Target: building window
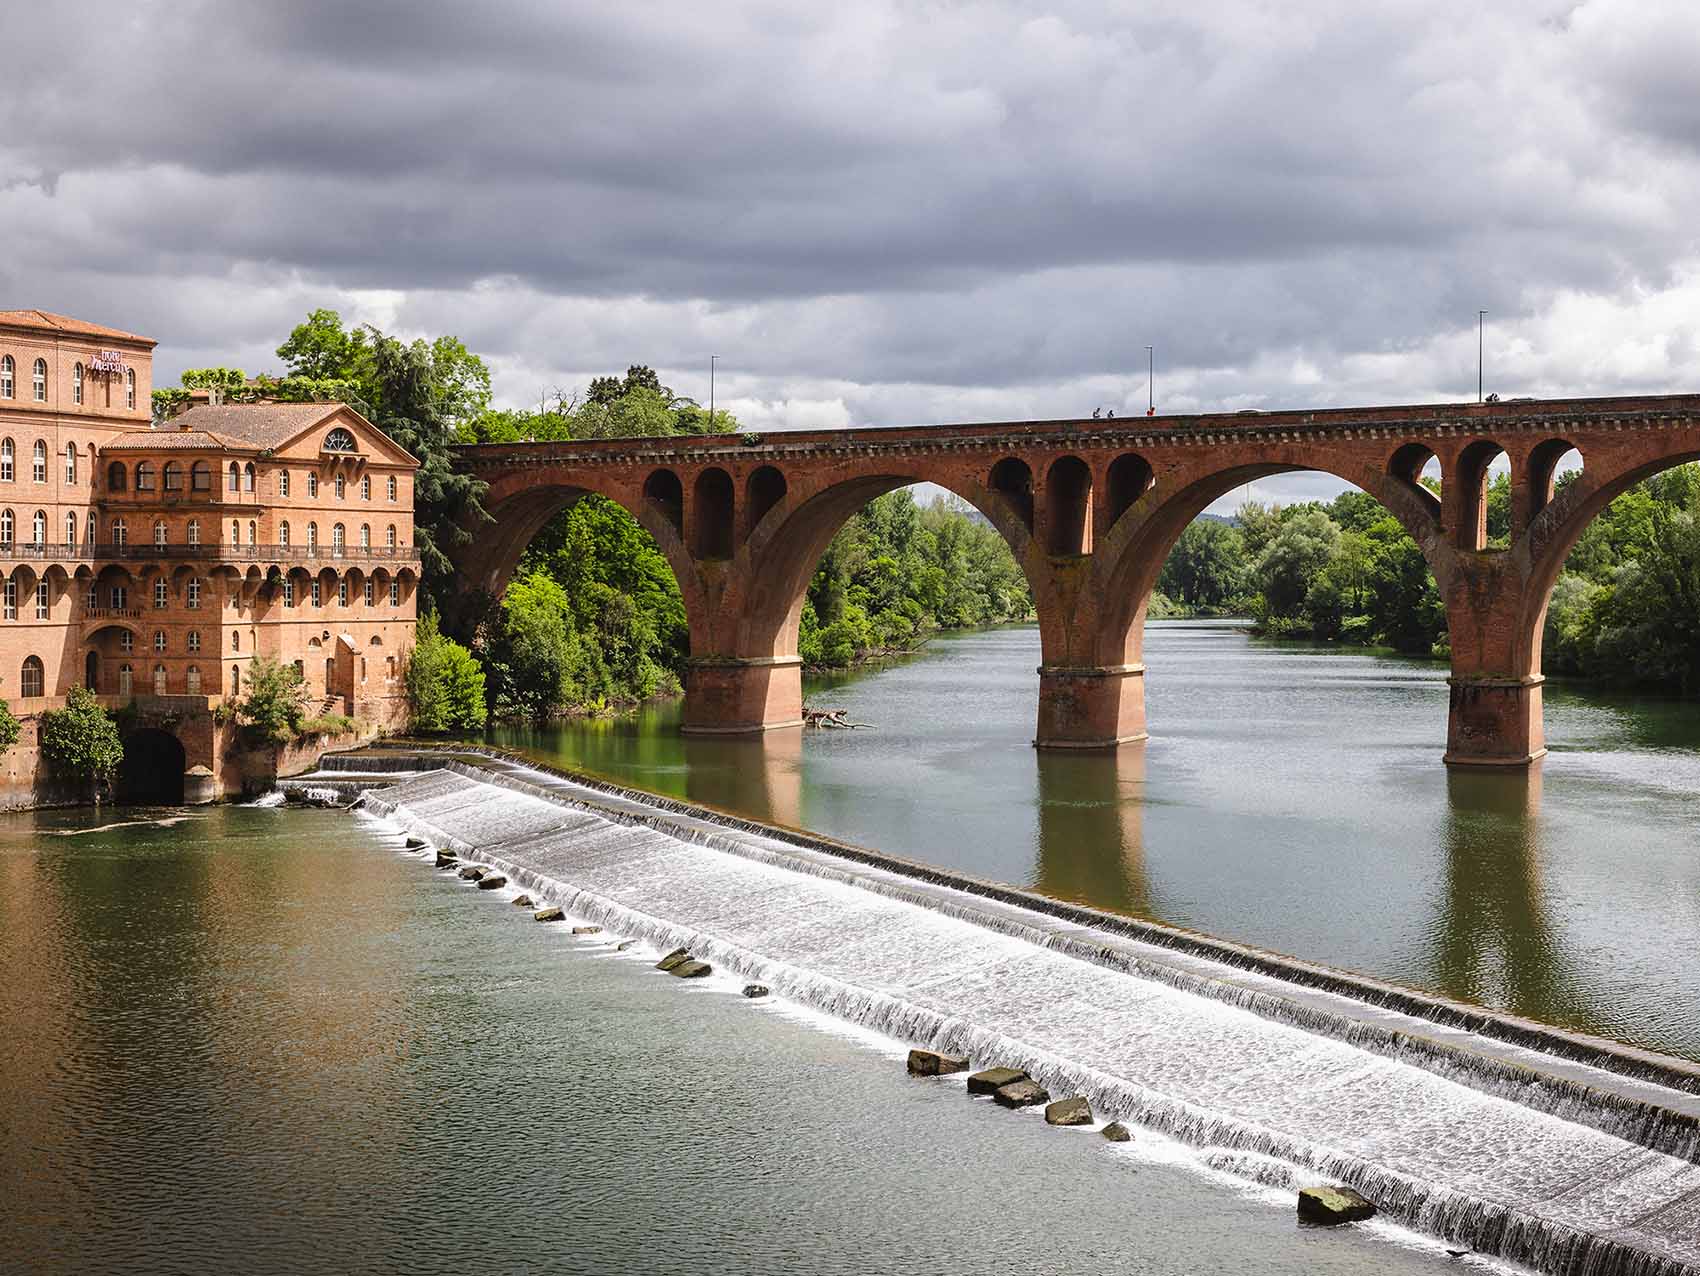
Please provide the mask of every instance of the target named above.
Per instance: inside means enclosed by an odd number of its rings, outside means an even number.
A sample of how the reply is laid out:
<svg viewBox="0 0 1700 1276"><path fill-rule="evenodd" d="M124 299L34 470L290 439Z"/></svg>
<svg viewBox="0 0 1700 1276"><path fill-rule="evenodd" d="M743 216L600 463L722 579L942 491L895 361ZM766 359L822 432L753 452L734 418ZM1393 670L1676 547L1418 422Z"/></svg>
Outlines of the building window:
<svg viewBox="0 0 1700 1276"><path fill-rule="evenodd" d="M344 525L339 522L334 525L332 530L333 542L333 552L340 557L345 547L345 540L346 534Z"/></svg>
<svg viewBox="0 0 1700 1276"><path fill-rule="evenodd" d="M291 607L295 606L294 589L294 585L292 580L286 578L282 585L282 598L284 606Z"/></svg>
<svg viewBox="0 0 1700 1276"><path fill-rule="evenodd" d="M241 542L240 528L240 524L239 520L233 520L231 526L231 531L230 544L234 546L239 546Z"/></svg>
<svg viewBox="0 0 1700 1276"><path fill-rule="evenodd" d="M120 666L118 692L120 696L127 697L132 693L133 667L127 663Z"/></svg>
<svg viewBox="0 0 1700 1276"><path fill-rule="evenodd" d="M318 494L318 480L317 475L313 473L309 473L307 477L307 493L310 498L316 498Z"/></svg>
<svg viewBox="0 0 1700 1276"><path fill-rule="evenodd" d="M397 498L397 478L392 475L387 478L387 497L389 501L394 502Z"/></svg>
<svg viewBox="0 0 1700 1276"><path fill-rule="evenodd" d="M0 357L0 399L13 399L15 395L15 364L13 358L9 355Z"/></svg>
<svg viewBox="0 0 1700 1276"><path fill-rule="evenodd" d="M163 577L155 581L153 587L153 605L155 609L164 609L168 604L168 583Z"/></svg>
<svg viewBox="0 0 1700 1276"><path fill-rule="evenodd" d="M371 533L369 524L362 524L360 531L360 548L364 550L371 548Z"/></svg>
<svg viewBox="0 0 1700 1276"><path fill-rule="evenodd" d="M364 684L367 680L367 658L364 656L360 656L360 682Z"/></svg>
<svg viewBox="0 0 1700 1276"><path fill-rule="evenodd" d="M204 462L198 461L191 465L191 491L196 492L211 492L211 473L209 465Z"/></svg>
<svg viewBox="0 0 1700 1276"><path fill-rule="evenodd" d="M278 494L283 497L287 497L290 493L290 476L287 470L278 471L277 484Z"/></svg>
<svg viewBox="0 0 1700 1276"><path fill-rule="evenodd" d="M164 546L168 544L168 531L167 524L162 520L157 520L153 526L153 545L158 546Z"/></svg>
<svg viewBox="0 0 1700 1276"><path fill-rule="evenodd" d="M371 480L369 475L363 475L361 479L361 498L369 502L371 498Z"/></svg>
<svg viewBox="0 0 1700 1276"><path fill-rule="evenodd" d="M45 620L49 618L50 612L50 593L48 581L43 580L37 583L36 592L36 602L35 615L37 620Z"/></svg>
<svg viewBox="0 0 1700 1276"><path fill-rule="evenodd" d="M97 543L98 523L97 516L92 510L88 516L86 541L91 550Z"/></svg>
<svg viewBox="0 0 1700 1276"><path fill-rule="evenodd" d="M346 484L345 476L338 474L335 479L335 494L337 499L341 500L345 498Z"/></svg>
<svg viewBox="0 0 1700 1276"><path fill-rule="evenodd" d="M200 609L201 603L202 581L198 578L192 578L187 582L186 599L186 608L191 609Z"/></svg>
<svg viewBox="0 0 1700 1276"><path fill-rule="evenodd" d="M399 605L400 597L399 581L392 580L389 585L389 602L392 607Z"/></svg>
<svg viewBox="0 0 1700 1276"><path fill-rule="evenodd" d="M191 545L199 545L201 541L201 531L199 519L191 519L187 526L187 543Z"/></svg>
<svg viewBox="0 0 1700 1276"><path fill-rule="evenodd" d="M127 606L127 586L114 584L111 588L111 601L112 609L116 611L124 611ZM126 643L129 637L128 631L125 631L123 636Z"/></svg>
<svg viewBox="0 0 1700 1276"><path fill-rule="evenodd" d="M160 696L167 694L168 686L166 667L162 664L156 664L153 671L153 694Z"/></svg>
<svg viewBox="0 0 1700 1276"><path fill-rule="evenodd" d="M386 543L388 548L393 549L397 547L398 540L396 527L393 524L388 526L386 534Z"/></svg>
<svg viewBox="0 0 1700 1276"><path fill-rule="evenodd" d="M240 488L240 466L234 461L229 464L227 475L227 486L229 492L238 492Z"/></svg>
<svg viewBox="0 0 1700 1276"><path fill-rule="evenodd" d="M134 646L134 636L132 632L126 629L120 631L120 648L122 653L129 654L133 652Z"/></svg>
<svg viewBox="0 0 1700 1276"><path fill-rule="evenodd" d="M47 466L48 448L46 442L38 439L33 446L32 453L32 481L39 483L47 483Z"/></svg>
<svg viewBox="0 0 1700 1276"><path fill-rule="evenodd" d="M39 698L45 695L44 666L40 659L32 655L26 658L22 665L20 681L21 695L25 698Z"/></svg>
<svg viewBox="0 0 1700 1276"><path fill-rule="evenodd" d="M32 518L32 544L39 546L45 546L47 539L47 516L44 511L37 510Z"/></svg>
<svg viewBox="0 0 1700 1276"><path fill-rule="evenodd" d="M368 578L363 585L363 601L366 606L370 607L374 602L374 582Z"/></svg>
<svg viewBox="0 0 1700 1276"><path fill-rule="evenodd" d="M84 602L86 610L93 611L98 609L98 587L91 585L86 592Z"/></svg>
<svg viewBox="0 0 1700 1276"><path fill-rule="evenodd" d="M111 542L114 547L124 547L127 543L127 528L125 522L121 517L113 520L111 527Z"/></svg>
<svg viewBox="0 0 1700 1276"><path fill-rule="evenodd" d="M11 438L0 440L0 481L13 481L15 477L15 448Z"/></svg>
<svg viewBox="0 0 1700 1276"><path fill-rule="evenodd" d="M0 512L0 545L11 545L15 538L15 516L9 508Z"/></svg>
<svg viewBox="0 0 1700 1276"><path fill-rule="evenodd" d="M310 553L316 551L318 539L318 530L315 522L309 522L307 529L307 548Z"/></svg>
<svg viewBox="0 0 1700 1276"><path fill-rule="evenodd" d="M74 364L73 375L73 401L75 405L82 405L84 401L84 382L85 372L84 365L79 361Z"/></svg>
<svg viewBox="0 0 1700 1276"><path fill-rule="evenodd" d="M115 461L109 466L107 476L107 487L109 491L116 492L126 491L126 467L120 462ZM3 459L3 448L0 448L0 459Z"/></svg>
<svg viewBox="0 0 1700 1276"><path fill-rule="evenodd" d="M248 463L243 469L243 490L250 492L255 491L256 469L252 463Z"/></svg>
<svg viewBox="0 0 1700 1276"><path fill-rule="evenodd" d="M280 524L279 531L279 543L281 547L287 548L290 543L290 526L287 519Z"/></svg>
<svg viewBox="0 0 1700 1276"><path fill-rule="evenodd" d="M396 657L392 655L386 657L386 670L385 677L387 682L394 682L396 677Z"/></svg>
<svg viewBox="0 0 1700 1276"><path fill-rule="evenodd" d="M186 638L187 650L191 653L199 653L201 649L201 636L200 631L189 631Z"/></svg>
<svg viewBox="0 0 1700 1276"><path fill-rule="evenodd" d="M250 520L247 525L247 543L249 547L255 547L257 544L257 525L254 520Z"/></svg>
<svg viewBox="0 0 1700 1276"><path fill-rule="evenodd" d="M233 651L240 651L240 636L239 631L233 631L231 635L231 647Z"/></svg>
<svg viewBox="0 0 1700 1276"><path fill-rule="evenodd" d="M32 385L33 397L36 402L47 402L47 366L45 360L39 358L34 361L32 373Z"/></svg>
<svg viewBox="0 0 1700 1276"><path fill-rule="evenodd" d="M311 582L310 591L310 602L313 607L318 607L322 605L322 595L321 582L316 579Z"/></svg>
<svg viewBox="0 0 1700 1276"><path fill-rule="evenodd" d="M127 370L125 374L126 396L126 408L133 410L136 406L136 378L134 370Z"/></svg>
<svg viewBox="0 0 1700 1276"><path fill-rule="evenodd" d="M186 671L186 693L192 695L201 695L201 673L198 666L190 665Z"/></svg>
<svg viewBox="0 0 1700 1276"><path fill-rule="evenodd" d="M348 584L346 578L338 580L338 605L345 607L348 605L349 599Z"/></svg>
<svg viewBox="0 0 1700 1276"><path fill-rule="evenodd" d="M75 485L77 481L77 446L73 443L67 443L65 447L65 482L69 485Z"/></svg>
<svg viewBox="0 0 1700 1276"><path fill-rule="evenodd" d="M153 463L144 461L137 464L135 470L135 490L139 492L155 490L155 475Z"/></svg>
<svg viewBox="0 0 1700 1276"><path fill-rule="evenodd" d="M182 490L182 472L180 463L173 461L168 461L164 466L162 472L162 480L163 490L167 492L178 492Z"/></svg>
<svg viewBox="0 0 1700 1276"><path fill-rule="evenodd" d="M65 544L67 549L75 549L76 543L78 522L76 512L67 512L65 519Z"/></svg>
<svg viewBox="0 0 1700 1276"><path fill-rule="evenodd" d="M353 434L345 428L339 427L330 431L325 438L323 445L324 450L339 452L353 452L356 447L356 442Z"/></svg>
<svg viewBox="0 0 1700 1276"><path fill-rule="evenodd" d="M240 673L239 666L232 664L230 671L230 685L229 694L234 695L238 694L240 690Z"/></svg>
<svg viewBox="0 0 1700 1276"><path fill-rule="evenodd" d="M157 653L163 654L166 650L167 638L165 631L161 630L156 630L153 637L153 649Z"/></svg>
<svg viewBox="0 0 1700 1276"><path fill-rule="evenodd" d="M7 620L17 620L17 601L18 587L15 579L9 578L4 582L3 599L3 618Z"/></svg>

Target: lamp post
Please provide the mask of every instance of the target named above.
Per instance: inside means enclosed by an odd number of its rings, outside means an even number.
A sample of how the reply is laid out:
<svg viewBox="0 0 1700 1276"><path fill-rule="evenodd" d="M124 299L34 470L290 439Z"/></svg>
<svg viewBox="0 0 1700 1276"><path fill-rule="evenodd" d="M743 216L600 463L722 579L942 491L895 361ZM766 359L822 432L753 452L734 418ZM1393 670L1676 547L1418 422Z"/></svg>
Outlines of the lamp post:
<svg viewBox="0 0 1700 1276"><path fill-rule="evenodd" d="M1145 345L1148 355L1148 416L1154 415L1154 349L1152 345Z"/></svg>
<svg viewBox="0 0 1700 1276"><path fill-rule="evenodd" d="M715 367L718 357L717 355L711 355L711 393L709 431L712 432L714 428L715 406Z"/></svg>
<svg viewBox="0 0 1700 1276"><path fill-rule="evenodd" d="M1478 310L1478 403L1484 402L1483 389L1483 362L1484 340L1485 310Z"/></svg>

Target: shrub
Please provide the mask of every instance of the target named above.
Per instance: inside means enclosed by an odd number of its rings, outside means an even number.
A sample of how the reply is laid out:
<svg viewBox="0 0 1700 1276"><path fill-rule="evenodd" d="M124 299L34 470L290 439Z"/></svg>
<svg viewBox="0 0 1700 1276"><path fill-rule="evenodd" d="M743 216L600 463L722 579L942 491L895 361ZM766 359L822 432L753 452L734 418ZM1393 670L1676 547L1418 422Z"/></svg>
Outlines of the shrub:
<svg viewBox="0 0 1700 1276"><path fill-rule="evenodd" d="M101 706L94 694L81 686L70 689L65 708L44 712L41 717L40 734L41 752L50 772L62 780L109 784L123 759L124 751L117 725Z"/></svg>
<svg viewBox="0 0 1700 1276"><path fill-rule="evenodd" d="M279 744L289 743L302 734L308 693L301 672L292 665L284 665L267 656L257 656L252 663L249 678L249 693L235 705L235 720L243 723L253 734L266 741Z"/></svg>
<svg viewBox="0 0 1700 1276"><path fill-rule="evenodd" d="M10 712L4 703L0 701L0 751L11 748L17 741L21 732L21 724Z"/></svg>
<svg viewBox="0 0 1700 1276"><path fill-rule="evenodd" d="M418 622L414 647L405 672L411 730L423 733L482 730L487 717L484 695L485 675L469 650L441 634L436 613L429 613Z"/></svg>

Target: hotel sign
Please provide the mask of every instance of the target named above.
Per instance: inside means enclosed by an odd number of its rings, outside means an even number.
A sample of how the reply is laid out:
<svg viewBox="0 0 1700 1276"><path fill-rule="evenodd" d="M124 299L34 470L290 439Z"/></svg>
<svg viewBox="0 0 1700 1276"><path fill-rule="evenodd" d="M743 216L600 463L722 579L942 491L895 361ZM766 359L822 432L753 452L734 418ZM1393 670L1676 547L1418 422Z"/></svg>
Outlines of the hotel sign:
<svg viewBox="0 0 1700 1276"><path fill-rule="evenodd" d="M88 367L91 372L107 375L121 374L126 370L121 354L114 350L108 349L99 351L90 357Z"/></svg>

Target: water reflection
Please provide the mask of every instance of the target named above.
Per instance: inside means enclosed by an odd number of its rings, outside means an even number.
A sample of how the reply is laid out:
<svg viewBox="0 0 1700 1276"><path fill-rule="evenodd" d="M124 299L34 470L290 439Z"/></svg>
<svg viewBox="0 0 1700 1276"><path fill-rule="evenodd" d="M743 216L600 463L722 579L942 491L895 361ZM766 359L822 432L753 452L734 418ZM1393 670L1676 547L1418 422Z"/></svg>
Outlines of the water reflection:
<svg viewBox="0 0 1700 1276"><path fill-rule="evenodd" d="M1064 753L1036 750L1039 821L1039 858L1034 886L1043 894L1142 917L1153 915L1152 902L1146 870L1143 834L1144 791L1146 776L1146 741L1103 752Z"/></svg>
<svg viewBox="0 0 1700 1276"><path fill-rule="evenodd" d="M802 827L802 778L803 728L791 728L766 732L759 736L722 738L695 736L678 736L685 773L685 796L692 802L768 822L794 827Z"/></svg>
<svg viewBox="0 0 1700 1276"><path fill-rule="evenodd" d="M1560 1023L1585 1022L1577 1011L1571 978L1548 916L1542 881L1540 810L1544 767L1539 763L1524 770L1451 769L1447 775L1448 812L1445 827L1445 888L1441 900L1432 964L1444 992L1475 1003L1510 1008L1527 1016Z"/></svg>

